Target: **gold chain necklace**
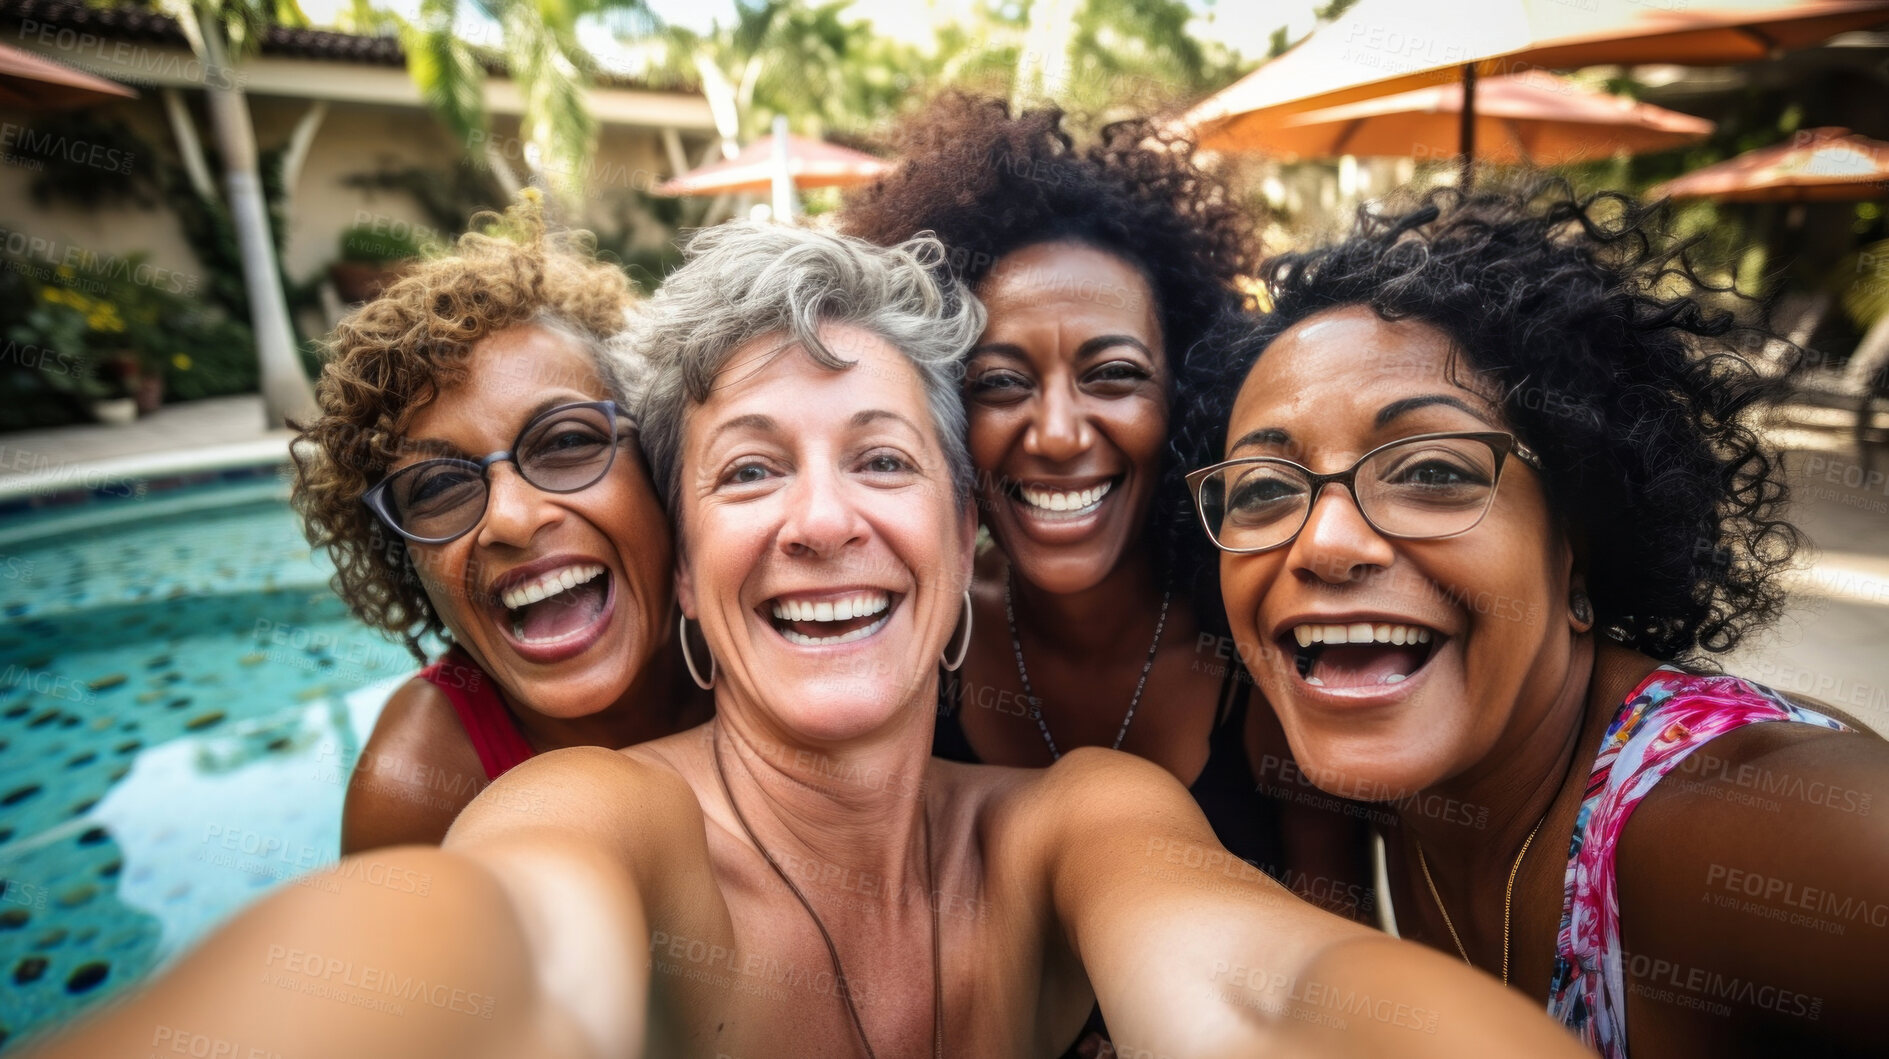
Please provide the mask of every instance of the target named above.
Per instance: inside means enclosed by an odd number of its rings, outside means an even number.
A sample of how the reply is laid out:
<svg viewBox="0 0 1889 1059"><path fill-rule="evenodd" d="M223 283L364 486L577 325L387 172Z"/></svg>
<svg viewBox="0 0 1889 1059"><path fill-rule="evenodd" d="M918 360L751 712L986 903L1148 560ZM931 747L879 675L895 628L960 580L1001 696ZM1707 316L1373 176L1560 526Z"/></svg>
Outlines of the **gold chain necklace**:
<svg viewBox="0 0 1889 1059"><path fill-rule="evenodd" d="M876 1055L865 1032L862 1021L853 1000L851 982L844 973L835 942L808 899L754 832L734 799L721 761L718 726L714 731L711 754L724 795L744 832L773 870L799 901L822 936L830 957L837 988L867 1059L876 1059ZM943 1059L944 1043L939 898L936 888L928 805L921 800L921 821L924 839L928 891L927 898L931 919L934 1017L933 1022L933 1059Z"/></svg>
<svg viewBox="0 0 1889 1059"><path fill-rule="evenodd" d="M1545 822L1547 814L1545 813L1528 834L1511 867L1506 886L1503 907L1503 952L1501 980L1506 987L1510 976L1510 929L1513 888L1521 865L1536 834ZM1474 966L1442 901L1427 864L1421 842L1413 837L1420 866L1430 893L1441 915L1452 939L1465 963Z"/></svg>

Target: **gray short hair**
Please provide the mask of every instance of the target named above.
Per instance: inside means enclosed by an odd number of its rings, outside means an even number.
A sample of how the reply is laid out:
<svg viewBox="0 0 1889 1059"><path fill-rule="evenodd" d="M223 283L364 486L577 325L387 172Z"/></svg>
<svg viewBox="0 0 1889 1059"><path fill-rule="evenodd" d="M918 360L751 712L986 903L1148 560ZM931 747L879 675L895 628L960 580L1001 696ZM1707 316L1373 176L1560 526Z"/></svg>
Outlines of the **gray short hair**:
<svg viewBox="0 0 1889 1059"><path fill-rule="evenodd" d="M600 336L550 309L542 309L529 320L527 325L565 337L588 355L618 408L635 421L640 412L644 394L651 377L649 361L630 346L622 330Z"/></svg>
<svg viewBox="0 0 1889 1059"><path fill-rule="evenodd" d="M945 271L945 247L928 232L889 249L852 237L769 223L731 222L697 232L685 248L686 261L651 298L634 309L623 347L648 360L651 369L640 415L645 452L671 513L679 513L682 441L687 411L707 400L716 377L740 347L766 335L781 334L783 348L797 343L816 364L841 371L856 363L834 354L818 337L821 324L850 324L879 336L903 354L917 370L960 505L967 503L973 475L966 441L966 419L959 391L965 356L983 330L986 317L982 304Z"/></svg>

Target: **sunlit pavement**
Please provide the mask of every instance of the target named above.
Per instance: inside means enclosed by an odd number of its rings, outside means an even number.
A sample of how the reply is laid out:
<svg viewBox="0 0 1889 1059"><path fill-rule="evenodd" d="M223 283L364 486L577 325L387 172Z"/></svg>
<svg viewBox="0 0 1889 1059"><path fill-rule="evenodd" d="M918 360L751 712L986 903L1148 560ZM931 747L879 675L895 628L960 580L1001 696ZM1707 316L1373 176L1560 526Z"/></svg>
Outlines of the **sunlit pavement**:
<svg viewBox="0 0 1889 1059"><path fill-rule="evenodd" d="M121 483L205 470L286 462L290 431L268 428L260 395L241 395L193 401L165 407L125 425L86 424L0 434L0 500L79 489L110 489Z"/></svg>
<svg viewBox="0 0 1889 1059"><path fill-rule="evenodd" d="M1889 446L1877 441L1864 452L1855 440L1853 411L1806 405L1781 408L1766 437L1785 450L1793 500L1790 516L1810 542L1791 575L1787 613L1775 628L1743 645L1724 662L1729 671L1784 690L1818 698L1889 734ZM1879 428L1889 418L1878 412Z"/></svg>

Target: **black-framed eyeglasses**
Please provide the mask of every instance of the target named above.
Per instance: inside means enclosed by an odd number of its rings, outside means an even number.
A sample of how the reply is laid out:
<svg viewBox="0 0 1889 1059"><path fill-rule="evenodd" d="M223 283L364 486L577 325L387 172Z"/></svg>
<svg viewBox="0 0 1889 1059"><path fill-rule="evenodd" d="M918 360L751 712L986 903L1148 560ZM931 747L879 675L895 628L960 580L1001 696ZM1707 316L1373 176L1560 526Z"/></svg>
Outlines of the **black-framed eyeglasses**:
<svg viewBox="0 0 1889 1059"><path fill-rule="evenodd" d="M450 457L428 459L400 469L366 491L362 501L391 529L411 542L437 544L450 542L474 528L482 519L488 503L490 468L500 462L512 462L524 480L545 493L573 494L597 483L608 473L627 433L618 427L622 414L613 401L569 403L548 409L527 422L509 449L494 452L478 460Z"/></svg>
<svg viewBox="0 0 1889 1059"><path fill-rule="evenodd" d="M1538 472L1543 468L1538 456L1506 431L1427 434L1401 439L1364 453L1347 471L1321 475L1293 461L1272 457L1241 457L1190 472L1186 477L1199 517L1213 543L1223 551L1242 554L1271 550L1292 542L1302 530L1323 489L1332 483L1346 486L1365 521L1382 536L1405 539L1433 539L1459 535L1477 526L1490 507L1507 457L1511 454Z"/></svg>

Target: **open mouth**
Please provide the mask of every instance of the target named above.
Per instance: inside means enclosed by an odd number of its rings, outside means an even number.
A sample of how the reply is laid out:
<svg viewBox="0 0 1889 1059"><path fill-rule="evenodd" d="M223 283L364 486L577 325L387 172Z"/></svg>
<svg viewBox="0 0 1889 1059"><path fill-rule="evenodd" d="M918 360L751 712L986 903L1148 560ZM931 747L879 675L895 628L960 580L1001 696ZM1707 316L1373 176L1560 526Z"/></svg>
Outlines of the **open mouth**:
<svg viewBox="0 0 1889 1059"><path fill-rule="evenodd" d="M1395 623L1353 622L1340 624L1303 623L1293 626L1281 640L1281 646L1294 656L1298 676L1311 686L1330 688L1365 688L1401 683L1423 669L1446 637L1425 626Z"/></svg>
<svg viewBox="0 0 1889 1059"><path fill-rule="evenodd" d="M851 643L867 638L885 626L901 597L883 590L866 589L820 595L808 594L775 597L762 605L763 615L788 642L801 646L824 646Z"/></svg>
<svg viewBox="0 0 1889 1059"><path fill-rule="evenodd" d="M504 613L506 626L514 640L525 646L540 646L562 642L589 630L605 613L610 596L611 575L605 566L594 563L577 563L548 571L506 588L498 594L497 600Z"/></svg>
<svg viewBox="0 0 1889 1059"><path fill-rule="evenodd" d="M1011 486L1010 495L1031 516L1046 521L1062 521L1080 518L1099 510L1105 499L1120 481L1120 475L1081 489L1057 489L1038 485L1021 483Z"/></svg>

